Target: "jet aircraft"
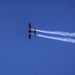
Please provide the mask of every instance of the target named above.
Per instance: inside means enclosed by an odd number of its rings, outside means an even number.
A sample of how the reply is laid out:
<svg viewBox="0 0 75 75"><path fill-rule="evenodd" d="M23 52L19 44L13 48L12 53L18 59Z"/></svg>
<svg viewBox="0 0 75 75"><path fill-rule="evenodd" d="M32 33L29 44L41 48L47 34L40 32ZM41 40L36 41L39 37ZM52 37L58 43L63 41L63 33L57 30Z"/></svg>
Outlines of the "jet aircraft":
<svg viewBox="0 0 75 75"><path fill-rule="evenodd" d="M36 36L36 28L32 29L31 24L32 23L29 23L28 28L28 36L30 40L31 38L31 34L35 34L33 35Z"/></svg>

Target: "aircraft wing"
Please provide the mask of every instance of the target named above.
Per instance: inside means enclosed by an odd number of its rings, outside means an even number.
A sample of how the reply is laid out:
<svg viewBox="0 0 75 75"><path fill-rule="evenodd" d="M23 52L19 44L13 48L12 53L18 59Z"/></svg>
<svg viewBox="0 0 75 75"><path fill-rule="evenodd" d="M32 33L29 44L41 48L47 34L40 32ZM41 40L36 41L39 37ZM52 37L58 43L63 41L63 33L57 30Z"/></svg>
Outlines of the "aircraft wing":
<svg viewBox="0 0 75 75"><path fill-rule="evenodd" d="M30 40L31 37L31 34L28 35Z"/></svg>
<svg viewBox="0 0 75 75"><path fill-rule="evenodd" d="M30 40L31 37L31 24L29 22L28 29L28 36Z"/></svg>

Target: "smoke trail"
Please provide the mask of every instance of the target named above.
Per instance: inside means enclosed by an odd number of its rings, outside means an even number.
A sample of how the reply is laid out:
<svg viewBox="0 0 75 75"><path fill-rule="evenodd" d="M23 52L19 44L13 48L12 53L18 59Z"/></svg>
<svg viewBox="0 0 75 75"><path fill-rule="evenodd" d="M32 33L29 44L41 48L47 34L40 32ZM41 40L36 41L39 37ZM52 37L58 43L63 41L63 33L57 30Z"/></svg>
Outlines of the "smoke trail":
<svg viewBox="0 0 75 75"><path fill-rule="evenodd" d="M47 31L36 29L37 32L47 33L48 34L52 34L64 36L75 37L75 33L62 32L58 31Z"/></svg>
<svg viewBox="0 0 75 75"><path fill-rule="evenodd" d="M66 42L75 43L75 39L67 38L55 37L51 36L47 36L39 34L35 35L37 36L50 39L62 41Z"/></svg>

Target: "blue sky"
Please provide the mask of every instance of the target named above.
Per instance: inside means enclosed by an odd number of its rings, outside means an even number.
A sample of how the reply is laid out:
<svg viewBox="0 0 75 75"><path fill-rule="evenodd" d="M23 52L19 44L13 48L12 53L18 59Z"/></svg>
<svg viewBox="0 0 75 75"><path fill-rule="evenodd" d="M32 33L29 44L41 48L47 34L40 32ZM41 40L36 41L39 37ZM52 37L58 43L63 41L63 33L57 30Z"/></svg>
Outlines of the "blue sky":
<svg viewBox="0 0 75 75"><path fill-rule="evenodd" d="M75 0L6 0L0 0L0 75L75 75L75 44L64 42L47 39L32 36L31 40L28 39L27 32L27 27L29 22L31 23L33 28L35 27L36 28L44 30L58 31L71 32L75 32Z"/></svg>

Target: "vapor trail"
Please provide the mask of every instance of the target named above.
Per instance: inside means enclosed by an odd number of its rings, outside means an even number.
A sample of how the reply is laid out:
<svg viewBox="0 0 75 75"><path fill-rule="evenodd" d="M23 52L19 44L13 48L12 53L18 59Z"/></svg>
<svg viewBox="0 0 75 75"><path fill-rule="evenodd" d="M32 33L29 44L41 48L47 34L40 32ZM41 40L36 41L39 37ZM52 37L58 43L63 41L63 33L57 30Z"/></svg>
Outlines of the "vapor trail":
<svg viewBox="0 0 75 75"><path fill-rule="evenodd" d="M47 36L39 34L35 35L43 38L46 38L56 40L62 41L66 42L75 43L75 39L67 38L55 37L51 36Z"/></svg>
<svg viewBox="0 0 75 75"><path fill-rule="evenodd" d="M64 32L56 31L47 31L36 29L37 32L47 33L48 34L52 34L64 36L75 37L75 32L73 33Z"/></svg>

